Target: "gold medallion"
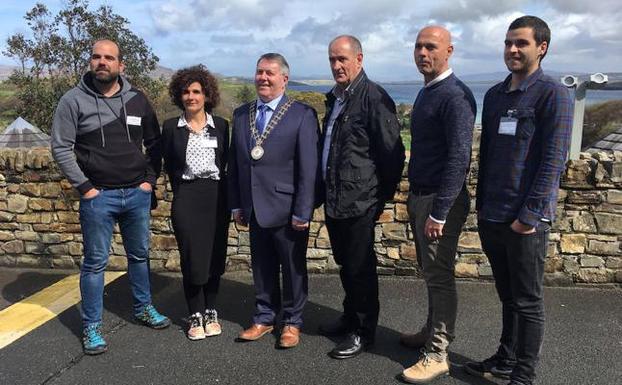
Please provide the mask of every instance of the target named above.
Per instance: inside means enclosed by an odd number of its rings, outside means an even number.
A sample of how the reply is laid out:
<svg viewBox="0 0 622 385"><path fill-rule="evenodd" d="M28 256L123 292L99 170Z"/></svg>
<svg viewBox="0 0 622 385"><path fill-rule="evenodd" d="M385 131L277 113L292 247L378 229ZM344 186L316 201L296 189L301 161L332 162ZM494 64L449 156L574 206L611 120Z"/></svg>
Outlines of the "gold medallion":
<svg viewBox="0 0 622 385"><path fill-rule="evenodd" d="M261 145L256 145L256 146L252 148L250 155L251 155L252 159L257 160L261 159L264 154L264 150Z"/></svg>

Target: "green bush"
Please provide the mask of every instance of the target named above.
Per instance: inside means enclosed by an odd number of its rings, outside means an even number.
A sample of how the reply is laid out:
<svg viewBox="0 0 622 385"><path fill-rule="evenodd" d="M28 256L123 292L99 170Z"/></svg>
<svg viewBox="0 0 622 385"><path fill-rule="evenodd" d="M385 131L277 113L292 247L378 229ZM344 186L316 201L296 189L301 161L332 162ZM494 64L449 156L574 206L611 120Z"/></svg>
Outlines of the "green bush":
<svg viewBox="0 0 622 385"><path fill-rule="evenodd" d="M585 113L583 134L582 141L582 146L584 149L589 147L599 140L604 138L622 124L622 100L612 100L587 107Z"/></svg>

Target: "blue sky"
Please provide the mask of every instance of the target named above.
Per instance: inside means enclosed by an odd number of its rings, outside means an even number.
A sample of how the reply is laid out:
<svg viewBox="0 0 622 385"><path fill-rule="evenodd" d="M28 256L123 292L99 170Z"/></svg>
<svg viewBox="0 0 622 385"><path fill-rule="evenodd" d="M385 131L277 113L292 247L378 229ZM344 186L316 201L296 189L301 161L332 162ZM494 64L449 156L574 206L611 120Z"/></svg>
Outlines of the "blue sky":
<svg viewBox="0 0 622 385"><path fill-rule="evenodd" d="M173 69L200 63L221 74L234 76L252 76L257 56L265 52L273 51L283 53L290 63L293 78L304 77L330 78L327 56L327 44L336 35L346 33L358 36L363 41L364 65L370 77L379 80L411 80L421 79L411 58L417 32L421 27L430 24L442 24L452 31L455 51L450 63L458 74L476 74L506 70L502 58L503 41L509 22L522 14L534 14L548 22L552 30L552 43L543 68L563 72L622 72L622 0L545 0L533 1L511 0L436 0L432 1L376 0L274 0L270 1L250 0L157 0L153 1L135 0L90 0L91 10L103 3L112 6L114 12L129 19L131 28L149 44L160 59L160 64ZM29 0L2 0L0 4L0 46L4 48L7 37L18 32L29 33L23 17L37 2ZM55 14L63 5L62 0L41 1ZM16 65L15 61L0 54L0 65Z"/></svg>

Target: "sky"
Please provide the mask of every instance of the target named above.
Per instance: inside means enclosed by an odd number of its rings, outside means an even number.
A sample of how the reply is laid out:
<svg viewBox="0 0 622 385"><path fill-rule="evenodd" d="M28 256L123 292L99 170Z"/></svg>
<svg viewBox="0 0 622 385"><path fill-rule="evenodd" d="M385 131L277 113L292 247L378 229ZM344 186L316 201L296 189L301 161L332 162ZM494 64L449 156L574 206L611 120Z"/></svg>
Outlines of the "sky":
<svg viewBox="0 0 622 385"><path fill-rule="evenodd" d="M502 58L504 36L510 21L528 13L545 19L552 31L552 42L542 68L565 73L622 72L622 0L539 0L535 1L513 0L340 0L190 0L186 1L170 0L90 0L92 11L102 4L110 5L114 12L128 19L132 30L146 41L160 59L160 65L174 69L201 63L214 72L224 75L252 77L258 55L267 52L279 52L287 58L291 69L291 78L331 79L326 48L331 39L340 34L353 34L361 40L364 53L364 67L370 78L381 81L421 80L413 60L414 42L419 29L430 24L443 25L451 31L455 51L449 63L457 74L478 74L506 71ZM19 32L29 34L23 15L37 3L31 0L2 0L0 4L0 47L4 50L7 37ZM42 1L54 15L63 6L63 0ZM0 54L0 65L17 65L17 61Z"/></svg>

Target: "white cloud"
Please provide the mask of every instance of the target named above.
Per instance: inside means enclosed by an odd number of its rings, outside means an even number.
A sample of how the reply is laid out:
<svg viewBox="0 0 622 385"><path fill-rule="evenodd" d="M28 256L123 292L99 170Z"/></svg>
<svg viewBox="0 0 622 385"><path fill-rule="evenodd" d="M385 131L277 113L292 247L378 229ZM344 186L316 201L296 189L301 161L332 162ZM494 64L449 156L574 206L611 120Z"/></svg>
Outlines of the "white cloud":
<svg viewBox="0 0 622 385"><path fill-rule="evenodd" d="M362 40L365 56L365 66L369 72L385 79L419 78L412 62L412 50L418 30L427 24L441 24L452 32L455 49L451 64L461 73L475 73L504 70L502 58L503 40L509 24L514 18L526 14L536 15L546 20L552 30L551 50L545 61L546 67L562 70L571 67L585 71L616 70L622 54L622 0L584 1L580 0L418 0L407 2L400 0L341 0L275 0L268 2L257 0L114 0L91 0L93 10L101 4L110 4L115 12L129 19L133 30L146 40L161 59L161 64L174 68L204 62L218 72L233 75L251 75L255 61L260 54L269 51L281 52L289 59L294 75L317 75L330 76L326 55L328 41L340 34L353 34ZM3 5L13 13L3 18L4 39L19 30L27 30L21 16L35 4L24 4L23 0L3 0ZM60 7L60 0L50 0L47 4L56 12ZM0 62L7 63L10 59L0 57ZM15 8L20 15L15 17Z"/></svg>

